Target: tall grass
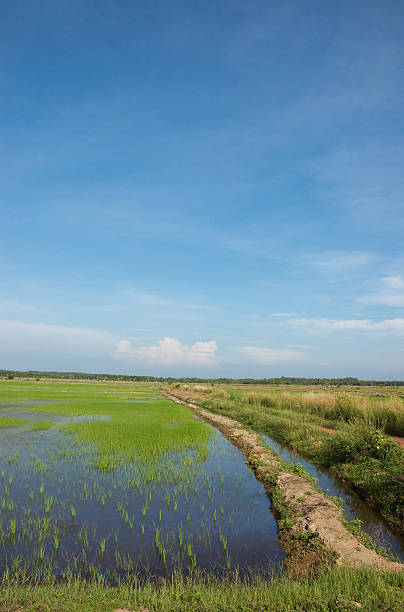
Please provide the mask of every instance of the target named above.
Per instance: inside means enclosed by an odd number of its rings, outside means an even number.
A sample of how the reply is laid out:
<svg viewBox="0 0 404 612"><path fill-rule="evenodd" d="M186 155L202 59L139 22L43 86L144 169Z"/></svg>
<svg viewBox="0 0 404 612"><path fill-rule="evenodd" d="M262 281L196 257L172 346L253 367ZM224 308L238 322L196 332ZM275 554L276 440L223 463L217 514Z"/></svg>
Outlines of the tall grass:
<svg viewBox="0 0 404 612"><path fill-rule="evenodd" d="M253 405L270 408L277 410L292 410L303 413L316 415L325 419L333 421L353 422L357 421L377 428L388 434L400 436L404 436L404 402L398 398L390 398L376 401L369 398L351 395L346 393L335 394L322 392L318 393L308 392L301 394L294 394L289 392L277 393L269 393L249 392L244 395L244 400Z"/></svg>

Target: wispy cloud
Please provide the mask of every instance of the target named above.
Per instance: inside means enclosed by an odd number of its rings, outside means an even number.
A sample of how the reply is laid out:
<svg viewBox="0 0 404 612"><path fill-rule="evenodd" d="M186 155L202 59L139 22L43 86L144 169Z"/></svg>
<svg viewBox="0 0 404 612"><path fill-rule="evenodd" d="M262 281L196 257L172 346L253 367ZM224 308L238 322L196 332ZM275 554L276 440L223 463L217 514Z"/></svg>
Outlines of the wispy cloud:
<svg viewBox="0 0 404 612"><path fill-rule="evenodd" d="M382 278L378 284L378 289L374 292L363 296L359 298L359 301L370 304L376 304L404 308L404 279L400 276L388 276L383 278Z"/></svg>
<svg viewBox="0 0 404 612"><path fill-rule="evenodd" d="M290 313L286 312L284 313L271 313L271 316L274 317L288 317L286 318L293 317L299 317L300 315L296 313Z"/></svg>
<svg viewBox="0 0 404 612"><path fill-rule="evenodd" d="M368 143L366 149L340 148L331 152L313 165L314 173L317 185L317 193L320 198L347 210L351 217L360 222L362 227L371 227L379 230L388 228L402 231L404 221L404 217L402 204L404 195L404 181L402 169L402 150L394 147L381 146L373 143Z"/></svg>
<svg viewBox="0 0 404 612"><path fill-rule="evenodd" d="M182 365L193 365L203 367L214 367L217 363L215 357L218 347L216 341L212 340L207 342L197 342L190 346L182 343L174 338L166 337L158 341L156 345L150 346L134 347L131 342L124 340L120 341L117 345L113 357L117 359L121 359L125 361L153 364L160 364L169 366Z"/></svg>
<svg viewBox="0 0 404 612"><path fill-rule="evenodd" d="M97 355L101 352L106 354L111 351L117 338L109 332L65 326L21 322L21 321L0 320L0 353L33 352L60 353L73 352L77 354Z"/></svg>
<svg viewBox="0 0 404 612"><path fill-rule="evenodd" d="M237 351L240 353L250 361L258 365L266 365L282 363L299 360L303 357L303 353L298 351L286 349L277 349L255 346L238 347Z"/></svg>
<svg viewBox="0 0 404 612"><path fill-rule="evenodd" d="M336 250L332 251L327 251L322 253L308 262L311 266L320 272L328 274L331 273L338 273L351 270L357 268L361 268L377 261L379 258L376 254L365 251Z"/></svg>
<svg viewBox="0 0 404 612"><path fill-rule="evenodd" d="M133 289L122 289L121 293L130 299L134 302L154 307L165 306L172 306L179 309L198 311L217 312L221 311L217 308L208 304L199 303L180 300L145 291Z"/></svg>
<svg viewBox="0 0 404 612"><path fill-rule="evenodd" d="M404 334L404 318L400 318L388 319L380 321L374 321L370 319L341 319L319 318L300 318L290 320L290 324L300 327L307 331L326 332L341 331L368 332L386 334Z"/></svg>
<svg viewBox="0 0 404 612"><path fill-rule="evenodd" d="M40 312L42 309L28 304L22 303L16 300L5 300L0 302L0 312Z"/></svg>

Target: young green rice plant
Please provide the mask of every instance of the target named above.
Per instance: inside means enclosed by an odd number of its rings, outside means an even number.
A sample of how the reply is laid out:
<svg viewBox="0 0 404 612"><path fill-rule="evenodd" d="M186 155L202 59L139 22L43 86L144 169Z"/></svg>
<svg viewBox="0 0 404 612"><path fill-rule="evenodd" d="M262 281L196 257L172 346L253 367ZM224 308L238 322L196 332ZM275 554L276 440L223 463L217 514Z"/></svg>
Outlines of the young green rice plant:
<svg viewBox="0 0 404 612"><path fill-rule="evenodd" d="M220 532L219 538L221 543L222 543L223 550L226 555L227 553L227 538Z"/></svg>
<svg viewBox="0 0 404 612"><path fill-rule="evenodd" d="M57 534L54 534L53 538L54 548L54 552L57 553L59 548L59 538Z"/></svg>
<svg viewBox="0 0 404 612"><path fill-rule="evenodd" d="M43 563L45 556L45 545L43 544L41 544L38 551L39 560L41 564Z"/></svg>
<svg viewBox="0 0 404 612"><path fill-rule="evenodd" d="M16 521L17 520L14 519L10 520L10 540L13 544L15 542L16 530Z"/></svg>
<svg viewBox="0 0 404 612"><path fill-rule="evenodd" d="M40 493L40 497L42 500L44 493L44 486L43 482L40 486L39 493Z"/></svg>
<svg viewBox="0 0 404 612"><path fill-rule="evenodd" d="M72 504L71 507L71 516L72 520L75 520L76 518L76 510Z"/></svg>
<svg viewBox="0 0 404 612"><path fill-rule="evenodd" d="M45 513L48 514L49 514L52 508L53 504L53 496L45 496L44 505Z"/></svg>
<svg viewBox="0 0 404 612"><path fill-rule="evenodd" d="M104 558L105 551L106 545L106 540L105 538L101 540L100 545L100 554L101 558Z"/></svg>

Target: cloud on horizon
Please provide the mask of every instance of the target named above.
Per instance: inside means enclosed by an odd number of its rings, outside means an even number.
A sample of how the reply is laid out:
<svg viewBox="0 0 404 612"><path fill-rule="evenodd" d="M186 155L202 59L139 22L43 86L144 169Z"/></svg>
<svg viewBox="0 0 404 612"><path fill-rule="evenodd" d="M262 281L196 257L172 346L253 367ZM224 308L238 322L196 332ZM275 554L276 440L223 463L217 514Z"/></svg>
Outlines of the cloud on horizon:
<svg viewBox="0 0 404 612"><path fill-rule="evenodd" d="M115 359L133 362L145 362L149 364L161 364L169 366L180 365L195 365L201 367L213 367L217 365L215 355L218 349L217 344L215 340L204 342L196 342L190 346L182 343L175 338L165 337L158 341L156 345L139 347L139 348L134 347L130 341L124 340L119 342L113 355Z"/></svg>
<svg viewBox="0 0 404 612"><path fill-rule="evenodd" d="M276 349L254 346L247 346L237 349L237 350L255 364L260 365L269 365L288 362L298 360L303 357L303 353L294 350L284 349Z"/></svg>

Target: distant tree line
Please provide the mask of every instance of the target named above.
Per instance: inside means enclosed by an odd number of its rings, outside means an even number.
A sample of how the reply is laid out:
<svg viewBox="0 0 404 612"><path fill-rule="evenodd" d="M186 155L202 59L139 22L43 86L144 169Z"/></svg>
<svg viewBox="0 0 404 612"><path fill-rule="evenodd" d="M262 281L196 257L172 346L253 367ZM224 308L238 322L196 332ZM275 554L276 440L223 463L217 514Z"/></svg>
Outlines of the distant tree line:
<svg viewBox="0 0 404 612"><path fill-rule="evenodd" d="M303 385L360 386L400 386L404 385L404 381L384 380L361 380L355 377L333 378L322 378L282 377L258 379L252 378L210 378L188 377L163 377L128 375L98 373L42 371L34 371L0 370L0 377L10 379L17 378L48 379L79 380L110 381L145 382L179 383L201 383L210 384L219 383L240 384Z"/></svg>

